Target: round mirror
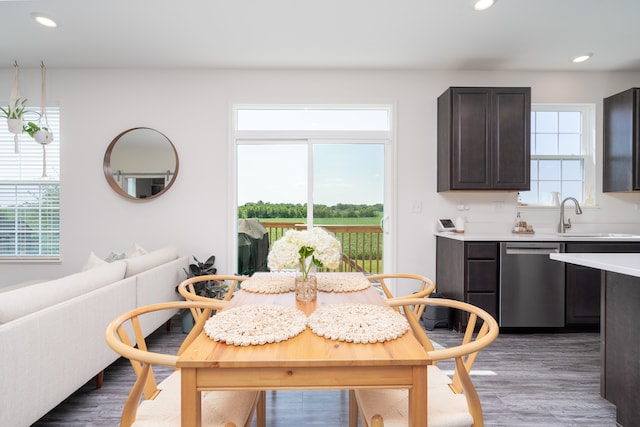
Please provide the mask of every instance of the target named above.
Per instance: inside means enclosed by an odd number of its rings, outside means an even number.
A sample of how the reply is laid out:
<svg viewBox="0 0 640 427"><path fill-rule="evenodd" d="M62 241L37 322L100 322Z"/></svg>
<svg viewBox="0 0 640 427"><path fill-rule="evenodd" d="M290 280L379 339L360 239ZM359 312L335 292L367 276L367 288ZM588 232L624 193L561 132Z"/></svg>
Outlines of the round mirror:
<svg viewBox="0 0 640 427"><path fill-rule="evenodd" d="M157 197L167 191L176 179L179 163L177 152L170 140L162 133L150 128L140 127L124 131L114 138L106 150L103 165L104 174L110 186L119 194L130 199L141 200L147 200Z"/></svg>

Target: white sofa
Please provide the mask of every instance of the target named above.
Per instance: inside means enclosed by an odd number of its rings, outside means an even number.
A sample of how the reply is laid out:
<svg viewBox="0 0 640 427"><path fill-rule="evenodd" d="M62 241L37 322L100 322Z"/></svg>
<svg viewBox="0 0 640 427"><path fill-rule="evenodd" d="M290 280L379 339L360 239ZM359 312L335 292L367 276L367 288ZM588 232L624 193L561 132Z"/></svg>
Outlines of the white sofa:
<svg viewBox="0 0 640 427"><path fill-rule="evenodd" d="M178 256L176 246L167 247L142 255L109 263L58 279L0 291L0 426L22 427L32 424L115 361L120 356L107 346L104 336L107 324L118 315L133 308L154 303L182 299L175 288L186 277L182 269L188 267L188 257ZM165 323L174 313L158 313L155 318L147 318L143 328L146 336Z"/></svg>

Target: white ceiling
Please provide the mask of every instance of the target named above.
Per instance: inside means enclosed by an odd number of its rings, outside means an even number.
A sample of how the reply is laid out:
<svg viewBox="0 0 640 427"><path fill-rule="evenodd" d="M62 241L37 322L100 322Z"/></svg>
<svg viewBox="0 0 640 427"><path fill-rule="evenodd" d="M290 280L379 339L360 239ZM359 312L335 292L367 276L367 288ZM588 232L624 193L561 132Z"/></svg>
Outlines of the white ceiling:
<svg viewBox="0 0 640 427"><path fill-rule="evenodd" d="M494 7L484 12L474 12L471 0L86 0L0 0L0 68L11 67L15 59L21 67L37 67L42 60L49 67L138 67L297 68L479 70L532 70L640 71L640 0L498 0ZM57 20L59 27L52 30L38 25L31 19L30 12L42 12ZM571 64L571 57L588 52L594 53L593 59L581 64Z"/></svg>

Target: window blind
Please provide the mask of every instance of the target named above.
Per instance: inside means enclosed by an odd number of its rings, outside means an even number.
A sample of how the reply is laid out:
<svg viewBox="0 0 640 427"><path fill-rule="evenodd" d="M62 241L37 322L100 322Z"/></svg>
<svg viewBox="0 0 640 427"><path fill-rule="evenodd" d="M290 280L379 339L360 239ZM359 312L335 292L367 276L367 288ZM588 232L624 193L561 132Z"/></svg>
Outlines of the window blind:
<svg viewBox="0 0 640 427"><path fill-rule="evenodd" d="M60 169L60 156L59 107L50 107L46 110L49 127L54 133L54 141L46 146L46 177L43 177L43 147L25 133L19 135L20 147L19 153L15 153L14 142L14 135L8 132L6 121L0 122L0 259L59 257L60 227L59 185ZM25 117L25 123L29 121L38 122L38 114L28 113Z"/></svg>

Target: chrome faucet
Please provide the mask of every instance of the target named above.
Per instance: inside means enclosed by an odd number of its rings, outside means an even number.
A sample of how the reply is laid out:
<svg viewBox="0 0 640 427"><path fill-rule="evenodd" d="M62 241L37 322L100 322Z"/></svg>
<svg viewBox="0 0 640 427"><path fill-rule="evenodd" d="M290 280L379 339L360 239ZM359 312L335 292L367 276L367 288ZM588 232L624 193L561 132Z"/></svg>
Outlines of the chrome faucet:
<svg viewBox="0 0 640 427"><path fill-rule="evenodd" d="M567 197L561 202L560 207L560 220L558 228L558 233L564 233L567 229L571 228L571 221L568 217L566 224L564 217L564 206L566 201L570 200L574 202L575 206L575 211L577 215L582 214L582 210L579 204L578 200L572 197Z"/></svg>

